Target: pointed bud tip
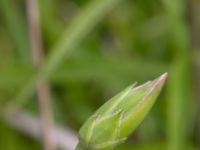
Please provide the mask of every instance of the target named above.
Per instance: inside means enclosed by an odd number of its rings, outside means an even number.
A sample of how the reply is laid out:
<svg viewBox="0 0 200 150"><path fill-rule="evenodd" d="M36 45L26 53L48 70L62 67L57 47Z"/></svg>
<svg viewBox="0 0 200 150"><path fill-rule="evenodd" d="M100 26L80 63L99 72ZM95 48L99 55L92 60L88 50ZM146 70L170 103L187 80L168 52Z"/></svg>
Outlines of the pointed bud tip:
<svg viewBox="0 0 200 150"><path fill-rule="evenodd" d="M168 73L166 72L160 76L157 80L159 83L164 83L166 80L168 76Z"/></svg>
<svg viewBox="0 0 200 150"><path fill-rule="evenodd" d="M154 89L159 86L161 86L161 88L164 84L168 76L168 73L167 72L163 74L153 81L154 83L153 89Z"/></svg>
<svg viewBox="0 0 200 150"><path fill-rule="evenodd" d="M162 80L166 80L168 76L168 73L166 71L165 73L160 76L160 77Z"/></svg>

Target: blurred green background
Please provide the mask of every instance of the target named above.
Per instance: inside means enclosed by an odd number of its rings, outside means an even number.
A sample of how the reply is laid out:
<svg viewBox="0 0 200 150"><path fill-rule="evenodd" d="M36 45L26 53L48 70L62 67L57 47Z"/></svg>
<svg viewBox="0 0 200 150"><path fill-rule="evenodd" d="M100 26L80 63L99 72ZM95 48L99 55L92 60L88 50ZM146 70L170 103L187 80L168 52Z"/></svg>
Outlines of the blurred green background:
<svg viewBox="0 0 200 150"><path fill-rule="evenodd" d="M118 148L122 150L197 150L200 142L200 119L198 115L200 108L200 58L200 1L196 0L123 0L114 7L115 0L38 0L39 12L45 57L44 64L38 69L34 69L32 62L32 54L28 28L26 0L0 0L0 106L1 114L5 114L4 109L10 105L19 107L35 117L39 119L39 113L34 86L35 81L41 78L48 79L50 88L54 118L55 124L63 126L77 132L83 122L100 106L107 100L130 84L136 81L140 83L153 79L161 74L165 72L169 72L169 78L165 87L154 108L145 120L126 143ZM24 133L23 129L19 130L15 123L9 121L2 115L0 119L0 150L36 150L42 149L41 140L36 140L33 135Z"/></svg>

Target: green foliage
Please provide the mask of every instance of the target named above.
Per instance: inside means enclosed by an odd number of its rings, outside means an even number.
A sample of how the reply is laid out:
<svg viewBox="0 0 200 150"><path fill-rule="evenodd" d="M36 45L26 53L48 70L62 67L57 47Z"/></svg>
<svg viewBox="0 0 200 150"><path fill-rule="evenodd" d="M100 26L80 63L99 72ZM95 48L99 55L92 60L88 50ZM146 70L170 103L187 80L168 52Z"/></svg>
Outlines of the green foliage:
<svg viewBox="0 0 200 150"><path fill-rule="evenodd" d="M194 53L192 44L196 41L195 49L199 49L199 35L194 36L197 38L191 40L191 36L199 31L199 1L147 0L104 0L38 0L39 4L45 54L45 61L37 71L31 65L31 50L30 50L27 27L27 20L25 0L0 0L0 95L0 107L1 111L10 108L11 111L15 106L23 108L37 116L39 114L34 94L35 81L45 78L49 80L51 89L51 95L56 123L78 130L81 124L98 108L105 102L104 100L123 89L134 81L143 82L156 76L166 71L169 73L169 80L153 110L148 117L135 132L126 145L121 146L119 149L124 150L132 149L137 150L185 150L197 150L199 134L195 131L200 128L197 123L199 119L196 115L198 110L197 99L193 92L200 90L194 85L197 83L194 77L196 62L193 57L199 60L199 53ZM11 150L19 149L24 150L28 149L33 150L41 149L40 144L19 131L15 131L12 126L8 125L4 119L0 117L0 149ZM124 112L115 110L108 120L112 120L114 126ZM132 129L128 132L123 131L124 136L131 132ZM113 138L114 134L110 134L106 138ZM95 135L94 140L96 141L100 135ZM101 122L101 126L105 126L106 122ZM134 103L131 103L130 107L134 107ZM99 126L96 130L101 130Z"/></svg>

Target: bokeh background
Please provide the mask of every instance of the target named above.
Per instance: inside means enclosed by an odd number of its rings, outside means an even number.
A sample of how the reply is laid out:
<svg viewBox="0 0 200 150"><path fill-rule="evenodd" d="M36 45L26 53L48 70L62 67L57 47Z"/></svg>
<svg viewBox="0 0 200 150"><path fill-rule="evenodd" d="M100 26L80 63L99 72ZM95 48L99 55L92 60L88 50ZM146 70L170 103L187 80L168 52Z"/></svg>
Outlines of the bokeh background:
<svg viewBox="0 0 200 150"><path fill-rule="evenodd" d="M200 119L198 115L200 108L200 19L200 1L196 0L123 0L115 5L115 0L38 0L38 5L31 4L31 0L0 0L0 120L0 150L36 150L43 149L41 131L38 126L38 121L43 112L43 108L47 108L47 116L54 119L54 129L62 128L58 135L63 134L60 138L60 149L70 149L70 144L73 146L78 130L83 122L99 107L115 94L134 82L142 83L155 78L165 72L170 73L167 83L158 100L148 116L126 143L119 147L120 150L198 150L200 141ZM38 94L48 90L52 108L48 107L48 102L38 105ZM49 87L43 89L35 90L34 85L40 79L46 81L40 85ZM37 48L44 52L44 58L38 58L41 54L33 56ZM45 128L49 127L47 118L47 123ZM52 136L56 139L55 134Z"/></svg>

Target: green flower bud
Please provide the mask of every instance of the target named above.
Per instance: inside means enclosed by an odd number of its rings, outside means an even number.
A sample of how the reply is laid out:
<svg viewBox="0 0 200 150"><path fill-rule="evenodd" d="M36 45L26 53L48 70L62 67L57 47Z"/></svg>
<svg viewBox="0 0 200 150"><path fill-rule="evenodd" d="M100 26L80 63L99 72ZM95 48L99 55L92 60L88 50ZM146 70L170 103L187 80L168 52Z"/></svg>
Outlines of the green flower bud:
<svg viewBox="0 0 200 150"><path fill-rule="evenodd" d="M148 114L161 90L167 77L167 72L161 76L153 81L149 81L142 85L135 87L136 83L130 86L112 98L96 111L85 123L81 128L79 132L79 143L76 150L111 150L121 143L125 141L128 137L142 121L147 114Z"/></svg>

